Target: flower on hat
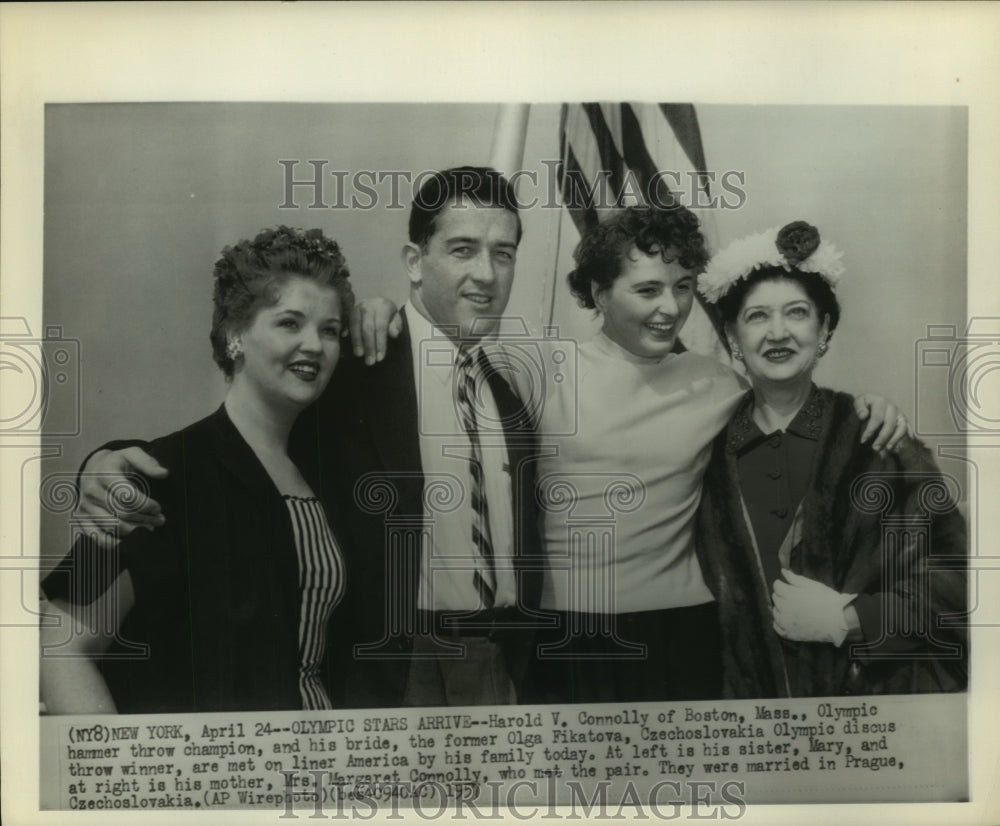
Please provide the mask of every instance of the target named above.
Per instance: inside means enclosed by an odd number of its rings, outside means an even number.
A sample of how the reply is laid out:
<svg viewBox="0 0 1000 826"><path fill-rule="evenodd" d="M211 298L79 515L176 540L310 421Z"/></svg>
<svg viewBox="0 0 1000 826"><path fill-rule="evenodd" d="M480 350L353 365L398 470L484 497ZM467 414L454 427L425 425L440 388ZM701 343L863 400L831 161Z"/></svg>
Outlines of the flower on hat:
<svg viewBox="0 0 1000 826"><path fill-rule="evenodd" d="M795 221L783 227L777 234L775 245L789 264L796 264L809 258L816 250L820 243L820 235L816 228L804 221Z"/></svg>
<svg viewBox="0 0 1000 826"><path fill-rule="evenodd" d="M845 270L841 261L842 253L830 242L821 240L818 230L804 221L797 221L780 228L776 227L736 240L714 256L698 279L698 289L707 302L715 303L732 288L735 283L761 267L781 267L790 272L794 269L800 272L817 274L835 288Z"/></svg>

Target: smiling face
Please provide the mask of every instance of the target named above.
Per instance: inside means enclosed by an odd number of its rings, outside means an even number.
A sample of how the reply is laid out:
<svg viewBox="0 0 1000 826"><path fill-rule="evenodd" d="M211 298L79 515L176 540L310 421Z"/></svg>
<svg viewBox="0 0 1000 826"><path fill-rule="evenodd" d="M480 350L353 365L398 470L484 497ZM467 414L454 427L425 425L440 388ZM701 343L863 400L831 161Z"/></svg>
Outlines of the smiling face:
<svg viewBox="0 0 1000 826"><path fill-rule="evenodd" d="M407 243L402 253L411 283L410 299L418 310L450 336L457 330L460 339L479 338L493 331L508 302L515 270L518 228L516 215L503 207L477 206L465 199L442 209L435 220L436 230L423 247Z"/></svg>
<svg viewBox="0 0 1000 826"><path fill-rule="evenodd" d="M620 274L611 286L594 294L594 299L604 318L602 330L608 337L633 354L644 357L663 357L672 350L680 329L689 315L693 301L694 275L675 261L665 262L657 250L649 256L633 247L623 261Z"/></svg>
<svg viewBox="0 0 1000 826"><path fill-rule="evenodd" d="M734 324L726 325L732 342L742 351L745 366L751 381L782 384L809 383L817 360L819 347L828 338L828 320L819 318L816 305L801 285L789 279L780 278L759 282L746 294Z"/></svg>
<svg viewBox="0 0 1000 826"><path fill-rule="evenodd" d="M261 308L240 336L243 354L237 363L233 379L262 404L272 409L303 408L318 398L328 383L340 354L341 310L339 296L333 287L319 285L315 281L295 275L284 275L282 279L276 303Z"/></svg>

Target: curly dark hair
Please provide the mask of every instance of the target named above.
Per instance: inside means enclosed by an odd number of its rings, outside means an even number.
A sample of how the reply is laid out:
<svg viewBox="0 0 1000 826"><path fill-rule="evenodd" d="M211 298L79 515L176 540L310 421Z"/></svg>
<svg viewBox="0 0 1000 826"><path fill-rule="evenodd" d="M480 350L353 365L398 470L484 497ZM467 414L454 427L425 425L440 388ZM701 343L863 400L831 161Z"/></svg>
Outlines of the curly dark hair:
<svg viewBox="0 0 1000 826"><path fill-rule="evenodd" d="M633 246L646 255L657 253L667 262L676 261L684 268L698 272L703 269L709 258L697 215L682 206L663 208L642 206L625 208L615 213L607 220L587 231L574 252L576 267L567 277L569 288L582 306L591 309L597 308L592 295L594 288L607 289L621 274L625 258Z"/></svg>
<svg viewBox="0 0 1000 826"><path fill-rule="evenodd" d="M831 337L840 320L840 305L832 288L825 278L815 273L803 272L796 269L787 270L780 266L765 266L755 270L746 277L739 280L719 299L716 306L722 322L727 325L735 323L746 297L755 286L763 281L788 279L800 285L817 308L818 315L821 322L825 315L829 317L828 333Z"/></svg>
<svg viewBox="0 0 1000 826"><path fill-rule="evenodd" d="M264 229L252 240L242 240L232 246L225 247L214 269L213 317L210 335L214 359L228 379L233 376L234 362L226 353L228 337L246 328L261 307L278 302L281 288L290 275L313 280L319 285L332 287L340 299L341 323L346 327L354 302L346 261L337 243L326 237L320 229L300 230L281 225L275 228Z"/></svg>

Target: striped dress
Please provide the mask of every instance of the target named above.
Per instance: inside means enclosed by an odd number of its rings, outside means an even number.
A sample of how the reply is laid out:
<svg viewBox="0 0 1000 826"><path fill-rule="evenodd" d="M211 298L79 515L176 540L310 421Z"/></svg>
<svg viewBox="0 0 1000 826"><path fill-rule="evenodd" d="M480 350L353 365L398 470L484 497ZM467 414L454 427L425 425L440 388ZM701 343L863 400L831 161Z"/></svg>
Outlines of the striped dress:
<svg viewBox="0 0 1000 826"><path fill-rule="evenodd" d="M333 610L344 595L344 563L318 498L284 495L284 499L288 507L292 523L298 562L300 596L299 647L300 657L299 686L303 709L330 709L332 705L320 678L319 672L326 646L327 624Z"/></svg>

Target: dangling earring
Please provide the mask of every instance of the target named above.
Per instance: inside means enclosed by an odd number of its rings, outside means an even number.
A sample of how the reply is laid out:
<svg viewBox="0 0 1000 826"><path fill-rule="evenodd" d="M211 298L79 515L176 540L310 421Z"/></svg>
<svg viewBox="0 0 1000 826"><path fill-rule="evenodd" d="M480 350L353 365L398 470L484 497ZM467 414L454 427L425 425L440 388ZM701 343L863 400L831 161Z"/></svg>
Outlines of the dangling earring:
<svg viewBox="0 0 1000 826"><path fill-rule="evenodd" d="M730 342L730 347L732 354L733 358L739 361L743 361L743 355L742 353L734 342Z"/></svg>
<svg viewBox="0 0 1000 826"><path fill-rule="evenodd" d="M236 338L229 340L226 346L226 355L231 361L235 361L238 356L242 355L243 351L240 339Z"/></svg>
<svg viewBox="0 0 1000 826"><path fill-rule="evenodd" d="M818 357L821 358L825 355L828 349L828 345L825 341L821 341L818 347Z"/></svg>

